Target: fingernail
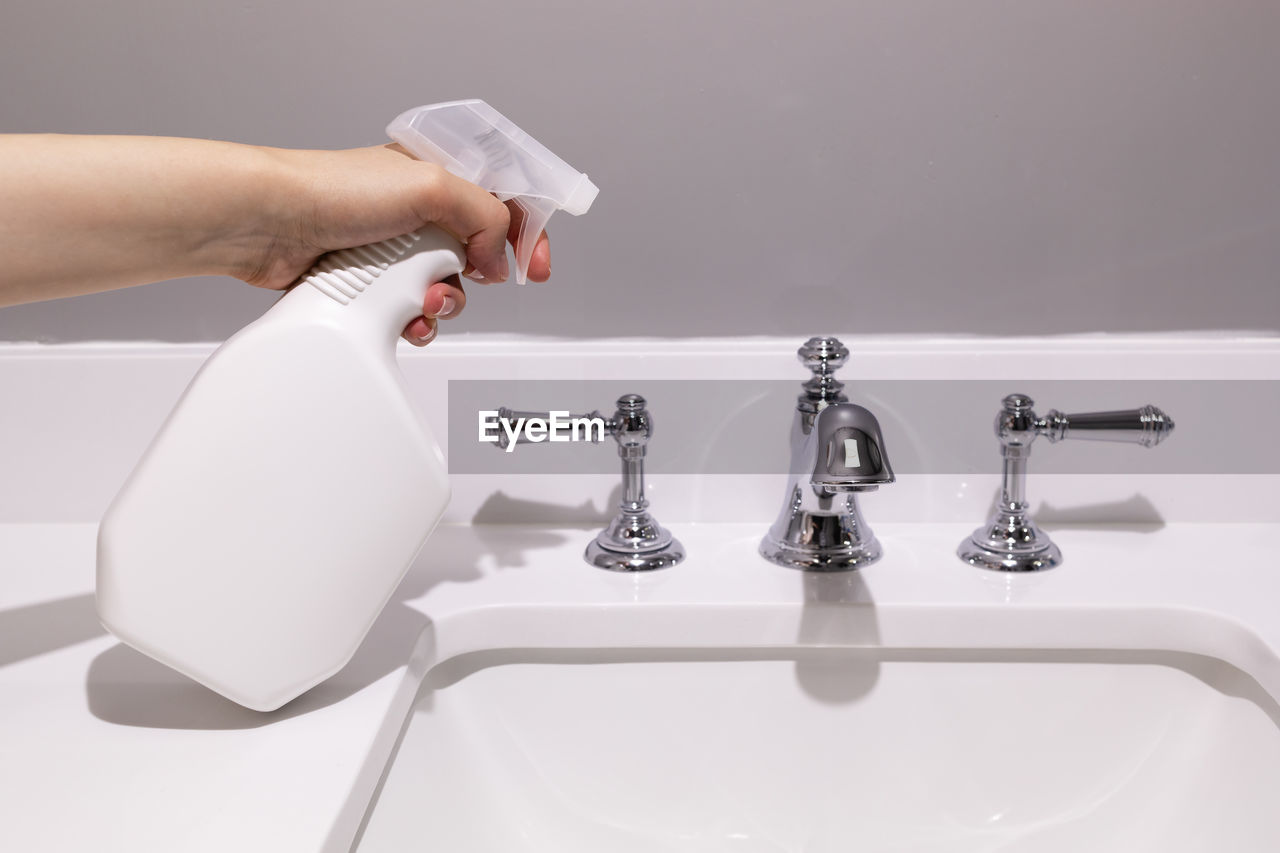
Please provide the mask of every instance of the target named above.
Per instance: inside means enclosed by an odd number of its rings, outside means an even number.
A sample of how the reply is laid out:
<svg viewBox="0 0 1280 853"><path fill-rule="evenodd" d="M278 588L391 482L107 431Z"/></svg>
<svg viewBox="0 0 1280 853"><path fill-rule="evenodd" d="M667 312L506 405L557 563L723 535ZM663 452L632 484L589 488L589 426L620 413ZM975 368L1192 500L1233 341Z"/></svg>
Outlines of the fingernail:
<svg viewBox="0 0 1280 853"><path fill-rule="evenodd" d="M420 343L425 344L431 342L435 337L438 330L438 326L431 326L426 334L417 338Z"/></svg>
<svg viewBox="0 0 1280 853"><path fill-rule="evenodd" d="M509 276L509 264L505 256L501 260L499 280L506 280Z"/></svg>
<svg viewBox="0 0 1280 853"><path fill-rule="evenodd" d="M445 296L442 301L440 307L435 315L438 318L447 317L453 314L456 307L456 302L451 296Z"/></svg>

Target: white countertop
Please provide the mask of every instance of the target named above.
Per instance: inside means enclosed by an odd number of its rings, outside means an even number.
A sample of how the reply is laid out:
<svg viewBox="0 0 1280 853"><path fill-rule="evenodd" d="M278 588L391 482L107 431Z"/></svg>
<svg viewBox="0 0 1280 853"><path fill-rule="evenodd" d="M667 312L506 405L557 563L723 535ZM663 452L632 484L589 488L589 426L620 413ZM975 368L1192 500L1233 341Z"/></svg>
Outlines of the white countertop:
<svg viewBox="0 0 1280 853"><path fill-rule="evenodd" d="M6 849L53 851L348 851L424 673L433 663L483 648L607 646L780 647L800 645L879 645L891 647L1150 649L1217 656L1253 675L1273 697L1280 697L1280 575L1274 550L1280 524L1174 524L1053 528L1066 562L1051 572L1021 577L985 572L962 565L952 551L973 525L875 525L887 556L862 572L818 577L775 567L754 555L760 525L671 525L690 555L683 565L642 576L593 570L579 559L590 529L504 526L443 526L436 534L351 664L336 677L276 712L262 715L237 706L121 645L100 628L93 607L95 525L85 524L0 524L0 809Z"/></svg>

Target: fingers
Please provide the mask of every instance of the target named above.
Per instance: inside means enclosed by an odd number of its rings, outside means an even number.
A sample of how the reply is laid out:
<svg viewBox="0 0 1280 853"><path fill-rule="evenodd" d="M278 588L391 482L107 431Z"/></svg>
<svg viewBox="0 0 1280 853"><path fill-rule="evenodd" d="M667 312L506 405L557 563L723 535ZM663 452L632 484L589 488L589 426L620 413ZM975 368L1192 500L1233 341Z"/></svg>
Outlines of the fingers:
<svg viewBox="0 0 1280 853"><path fill-rule="evenodd" d="M420 215L423 221L437 223L465 244L468 267L480 273L486 280L503 281L509 273L505 244L510 222L510 213L507 207L488 192L437 167L423 171L425 188L422 194Z"/></svg>
<svg viewBox="0 0 1280 853"><path fill-rule="evenodd" d="M537 238L528 271L528 279L539 283L548 280L550 273L550 249L548 236L544 230ZM510 215L510 221L507 231L507 241L515 249L525 216L523 209L512 201L506 202ZM493 283L469 263L467 267L462 273L465 278L481 283Z"/></svg>
<svg viewBox="0 0 1280 853"><path fill-rule="evenodd" d="M444 281L432 284L427 290L423 303L423 315L412 321L401 335L414 346L424 346L434 340L438 330L437 320L450 319L459 315L466 305L466 295L457 276L451 276Z"/></svg>
<svg viewBox="0 0 1280 853"><path fill-rule="evenodd" d="M437 335L437 321L433 318L419 317L410 323L401 334L404 339L415 346L422 347L432 342Z"/></svg>
<svg viewBox="0 0 1280 853"><path fill-rule="evenodd" d="M423 185L419 200L419 215L423 222L434 222L457 237L466 247L466 268L462 274L474 280L489 283L506 280L510 273L506 252L506 243L515 246L525 217L523 209L513 201L503 203L481 188L431 164L422 164ZM538 282L545 281L550 277L550 250L547 236L544 230L537 236L528 272L528 279Z"/></svg>
<svg viewBox="0 0 1280 853"><path fill-rule="evenodd" d="M457 275L453 275L440 282L431 285L427 290L423 303L423 312L425 316L441 319L450 319L458 315L464 308L466 304L466 294Z"/></svg>

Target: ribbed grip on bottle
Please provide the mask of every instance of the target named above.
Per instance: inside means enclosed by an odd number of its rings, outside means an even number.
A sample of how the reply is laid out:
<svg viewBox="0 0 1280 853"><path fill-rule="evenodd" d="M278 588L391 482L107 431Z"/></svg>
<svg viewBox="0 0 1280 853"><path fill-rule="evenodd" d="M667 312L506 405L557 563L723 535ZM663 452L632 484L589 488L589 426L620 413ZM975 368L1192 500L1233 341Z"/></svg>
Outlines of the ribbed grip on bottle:
<svg viewBox="0 0 1280 853"><path fill-rule="evenodd" d="M384 272L393 264L402 258L422 237L415 232L358 247L334 251L323 256L303 278L302 282L310 285L340 304L347 305L354 300Z"/></svg>

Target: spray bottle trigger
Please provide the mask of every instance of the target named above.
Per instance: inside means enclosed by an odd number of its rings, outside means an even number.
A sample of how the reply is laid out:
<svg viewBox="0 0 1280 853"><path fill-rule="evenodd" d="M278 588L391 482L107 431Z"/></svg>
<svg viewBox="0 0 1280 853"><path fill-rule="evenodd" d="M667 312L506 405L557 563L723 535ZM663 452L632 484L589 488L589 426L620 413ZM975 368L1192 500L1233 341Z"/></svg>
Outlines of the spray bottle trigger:
<svg viewBox="0 0 1280 853"><path fill-rule="evenodd" d="M523 286L527 281L528 269L538 240L551 216L558 208L557 204L549 199L525 196L518 196L512 199L521 212L521 220L515 241L516 275L516 283Z"/></svg>

